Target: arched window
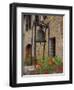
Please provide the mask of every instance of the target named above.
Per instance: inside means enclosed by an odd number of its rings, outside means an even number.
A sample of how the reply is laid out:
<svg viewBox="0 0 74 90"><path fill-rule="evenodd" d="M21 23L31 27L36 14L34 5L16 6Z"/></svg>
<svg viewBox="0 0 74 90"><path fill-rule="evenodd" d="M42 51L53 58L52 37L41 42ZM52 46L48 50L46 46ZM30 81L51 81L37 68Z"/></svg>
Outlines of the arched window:
<svg viewBox="0 0 74 90"><path fill-rule="evenodd" d="M37 33L36 37L36 41L41 42L45 41L45 32L42 30L38 30Z"/></svg>

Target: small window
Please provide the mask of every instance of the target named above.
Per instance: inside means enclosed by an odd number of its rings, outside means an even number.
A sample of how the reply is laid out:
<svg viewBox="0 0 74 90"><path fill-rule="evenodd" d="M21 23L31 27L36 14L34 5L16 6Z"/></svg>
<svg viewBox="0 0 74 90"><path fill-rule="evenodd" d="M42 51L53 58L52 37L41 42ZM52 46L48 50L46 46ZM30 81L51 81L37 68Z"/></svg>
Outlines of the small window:
<svg viewBox="0 0 74 90"><path fill-rule="evenodd" d="M39 23L39 16L37 15L35 15L35 19L36 23Z"/></svg>
<svg viewBox="0 0 74 90"><path fill-rule="evenodd" d="M49 56L55 56L55 38L49 38Z"/></svg>
<svg viewBox="0 0 74 90"><path fill-rule="evenodd" d="M28 21L29 19L28 25L29 23L29 29L31 29L31 15L28 15Z"/></svg>
<svg viewBox="0 0 74 90"><path fill-rule="evenodd" d="M31 30L31 15L27 15L26 18L26 30L27 32L30 28Z"/></svg>

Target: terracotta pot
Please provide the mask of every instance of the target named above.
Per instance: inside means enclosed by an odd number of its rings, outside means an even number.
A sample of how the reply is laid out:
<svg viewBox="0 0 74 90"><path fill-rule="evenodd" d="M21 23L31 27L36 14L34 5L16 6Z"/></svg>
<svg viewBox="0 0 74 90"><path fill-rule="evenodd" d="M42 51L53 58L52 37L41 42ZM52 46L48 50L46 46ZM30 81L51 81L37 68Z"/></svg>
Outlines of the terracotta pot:
<svg viewBox="0 0 74 90"><path fill-rule="evenodd" d="M44 74L48 74L48 71L45 71Z"/></svg>
<svg viewBox="0 0 74 90"><path fill-rule="evenodd" d="M61 66L57 66L55 69L56 72L58 73L62 73L63 71L63 67Z"/></svg>

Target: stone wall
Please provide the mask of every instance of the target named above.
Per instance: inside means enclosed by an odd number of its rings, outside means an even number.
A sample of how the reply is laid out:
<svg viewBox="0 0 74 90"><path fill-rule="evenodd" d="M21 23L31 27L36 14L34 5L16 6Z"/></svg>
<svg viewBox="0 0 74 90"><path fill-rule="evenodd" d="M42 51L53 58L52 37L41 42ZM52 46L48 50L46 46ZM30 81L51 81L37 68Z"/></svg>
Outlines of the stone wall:
<svg viewBox="0 0 74 90"><path fill-rule="evenodd" d="M49 23L49 27L46 31L46 38L45 51L45 56L48 56L48 30L50 33L49 32L50 35L49 36L51 37L49 38L55 37L56 41L55 45L56 43L55 48L55 55L60 56L62 59L63 57L63 16L47 16L46 20L43 22L48 23ZM35 29L34 27L32 28L33 30L33 33L32 30L31 30L25 31L25 19L24 22L24 26L23 24L24 29L23 27L24 31L24 41L23 39L24 43L23 42L24 46L24 57L25 55L25 48L27 44L32 44L32 56L34 56L34 38L35 34L34 36ZM40 57L44 56L43 55L43 43L39 44L41 43L37 43L36 46L36 54L37 58ZM32 33L33 35L33 42L31 41L32 39ZM32 15L33 20L34 20L34 16Z"/></svg>

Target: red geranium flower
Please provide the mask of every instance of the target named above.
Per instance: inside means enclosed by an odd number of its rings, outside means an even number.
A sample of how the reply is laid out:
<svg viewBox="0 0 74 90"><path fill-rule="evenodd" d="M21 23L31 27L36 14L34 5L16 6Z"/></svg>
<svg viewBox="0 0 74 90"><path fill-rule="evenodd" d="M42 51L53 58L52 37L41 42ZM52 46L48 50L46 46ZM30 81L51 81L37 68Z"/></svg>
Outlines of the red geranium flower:
<svg viewBox="0 0 74 90"><path fill-rule="evenodd" d="M36 64L36 69L40 69L41 68L41 64Z"/></svg>

